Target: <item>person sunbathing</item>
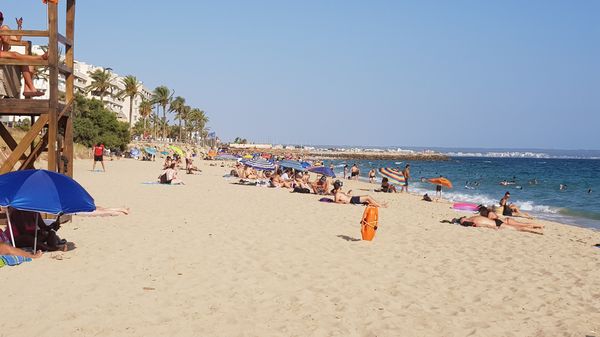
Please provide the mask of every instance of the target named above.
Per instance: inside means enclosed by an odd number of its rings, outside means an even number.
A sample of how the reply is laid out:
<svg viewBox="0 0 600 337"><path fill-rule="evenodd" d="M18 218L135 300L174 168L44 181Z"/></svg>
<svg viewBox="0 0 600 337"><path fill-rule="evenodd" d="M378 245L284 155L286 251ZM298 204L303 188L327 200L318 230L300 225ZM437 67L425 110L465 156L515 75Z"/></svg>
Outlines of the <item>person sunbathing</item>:
<svg viewBox="0 0 600 337"><path fill-rule="evenodd" d="M540 224L535 224L523 223L509 217L501 218L497 213L482 205L479 205L479 214L498 223L505 223L513 227L518 227L538 229L543 230L544 225Z"/></svg>
<svg viewBox="0 0 600 337"><path fill-rule="evenodd" d="M42 55L26 55L10 51L11 43L21 41L21 36L0 36L0 40L2 45L0 49L0 58L10 59L22 61L30 61L47 60L49 54L45 53ZM27 98L39 96L43 96L44 92L37 90L33 83L33 78L34 68L23 64L22 66L18 66L24 79L25 86L23 94ZM0 11L0 30L10 30L9 26L3 24L3 15ZM18 30L22 30L22 25L23 19L21 18L16 20Z"/></svg>
<svg viewBox="0 0 600 337"><path fill-rule="evenodd" d="M27 247L33 247L35 243L37 247L43 251L59 251L57 250L67 251L67 241L59 238L56 232L60 227L60 223L56 222L49 226L42 220L41 216L35 212L18 210L14 209L9 209L10 222L14 238L15 245L20 248ZM37 244L36 241L36 226L38 227L37 234Z"/></svg>
<svg viewBox="0 0 600 337"><path fill-rule="evenodd" d="M310 184L311 187L314 193L320 195L324 195L329 194L329 182L326 176L322 175L320 179Z"/></svg>
<svg viewBox="0 0 600 337"><path fill-rule="evenodd" d="M158 178L160 184L182 185L185 183L177 177L178 173L175 167L176 167L176 162L172 162L170 167L162 171L161 175Z"/></svg>
<svg viewBox="0 0 600 337"><path fill-rule="evenodd" d="M92 212L77 213L76 215L80 216L89 217L98 217L113 216L128 215L130 210L129 208L107 208L100 206L96 206L96 210Z"/></svg>
<svg viewBox="0 0 600 337"><path fill-rule="evenodd" d="M347 193L341 191L343 184L341 181L337 180L333 184L334 188L332 192L334 196L334 202L342 204L364 204L371 205L377 207L381 207L386 208L388 207L387 203L380 203L378 202L370 196L367 195L363 196L352 196L350 191Z"/></svg>
<svg viewBox="0 0 600 337"><path fill-rule="evenodd" d="M173 162L172 158L169 156L167 156L163 164L163 170L165 170L170 167Z"/></svg>
<svg viewBox="0 0 600 337"><path fill-rule="evenodd" d="M443 221L441 222L456 223L466 227L478 227L494 229L498 230L503 229L508 229L537 234L543 235L543 231L538 225L528 224L519 223L514 221L505 221L498 219L493 220L487 217L479 215L477 215L470 217L463 217L449 221Z"/></svg>
<svg viewBox="0 0 600 337"><path fill-rule="evenodd" d="M248 166L245 166L242 172L242 174L241 178L246 179L258 179L258 175L256 171L252 167Z"/></svg>
<svg viewBox="0 0 600 337"><path fill-rule="evenodd" d="M0 242L0 255L9 255L20 256L28 258L38 258L42 256L43 252L39 250L34 254L18 248L16 248L9 244L8 243Z"/></svg>
<svg viewBox="0 0 600 337"><path fill-rule="evenodd" d="M512 216L523 217L531 219L533 219L533 217L529 214L521 211L516 205L512 203L508 204L508 201L510 197L510 192L507 191L504 196L500 201L500 206L503 207L503 212L501 213L505 216Z"/></svg>
<svg viewBox="0 0 600 337"><path fill-rule="evenodd" d="M383 177L382 179L381 188L381 192L390 193L397 193L396 187L392 184L389 183L389 179L387 177Z"/></svg>

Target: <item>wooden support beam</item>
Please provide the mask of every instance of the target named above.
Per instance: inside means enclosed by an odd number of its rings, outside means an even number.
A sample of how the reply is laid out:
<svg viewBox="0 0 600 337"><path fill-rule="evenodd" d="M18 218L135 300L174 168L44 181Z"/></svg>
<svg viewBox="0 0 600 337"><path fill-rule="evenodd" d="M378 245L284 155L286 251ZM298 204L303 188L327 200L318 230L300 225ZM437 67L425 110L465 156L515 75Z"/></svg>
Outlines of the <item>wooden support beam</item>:
<svg viewBox="0 0 600 337"><path fill-rule="evenodd" d="M65 46L65 62L67 66L74 70L74 35L75 31L74 27L75 23L75 0L67 0L66 7L66 39L71 42L70 44ZM73 119L70 115L66 122L64 140L65 146L63 152L68 161L66 175L73 177L74 146L73 141ZM65 96L68 106L71 106L70 111L74 111L74 81L75 77L73 72L66 76L66 91Z"/></svg>
<svg viewBox="0 0 600 337"><path fill-rule="evenodd" d="M29 146L35 139L44 126L47 124L48 118L47 114L39 117L35 123L33 124L28 132L9 156L0 169L0 174L9 173L22 156Z"/></svg>
<svg viewBox="0 0 600 337"><path fill-rule="evenodd" d="M73 71L72 67L70 67L64 64L59 64L58 66L60 74L61 73L67 75L69 75L73 73Z"/></svg>
<svg viewBox="0 0 600 337"><path fill-rule="evenodd" d="M25 159L21 165L20 170L29 169L35 169L34 164L37 159L46 148L47 144L47 135L45 135L31 150L29 156ZM33 142L32 145L33 147Z"/></svg>
<svg viewBox="0 0 600 337"><path fill-rule="evenodd" d="M48 16L48 24L49 42L48 46L49 76L49 96L48 125L48 171L57 172L57 150L58 114L58 65L59 61L58 56L58 24L57 19L58 17L57 4L50 2L47 4Z"/></svg>
<svg viewBox="0 0 600 337"><path fill-rule="evenodd" d="M58 42L66 46L72 46L73 44L72 39L70 39L66 37L61 34L59 34L58 37Z"/></svg>
<svg viewBox="0 0 600 337"><path fill-rule="evenodd" d="M25 99L0 99L0 115L39 115L48 113L49 105L49 100Z"/></svg>
<svg viewBox="0 0 600 337"><path fill-rule="evenodd" d="M0 59L0 65L21 65L42 66L47 66L49 61L40 59L41 60L32 60L26 61L22 60L10 59L9 59L4 58Z"/></svg>
<svg viewBox="0 0 600 337"><path fill-rule="evenodd" d="M49 31L45 30L0 30L0 36L19 36L40 37L48 37L49 35Z"/></svg>
<svg viewBox="0 0 600 337"><path fill-rule="evenodd" d="M18 144L12 136L9 131L4 124L0 122L0 135L12 152L16 148Z"/></svg>

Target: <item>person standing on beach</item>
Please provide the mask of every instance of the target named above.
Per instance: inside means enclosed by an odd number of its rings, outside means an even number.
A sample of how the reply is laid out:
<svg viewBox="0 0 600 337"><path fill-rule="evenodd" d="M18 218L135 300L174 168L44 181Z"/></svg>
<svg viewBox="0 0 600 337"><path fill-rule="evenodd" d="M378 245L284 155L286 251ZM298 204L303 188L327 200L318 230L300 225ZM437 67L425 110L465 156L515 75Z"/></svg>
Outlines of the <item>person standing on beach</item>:
<svg viewBox="0 0 600 337"><path fill-rule="evenodd" d="M408 187L410 175L410 164L407 164L402 172L402 173L404 177L404 184L401 189L401 192L406 191L408 194Z"/></svg>
<svg viewBox="0 0 600 337"><path fill-rule="evenodd" d="M96 163L99 162L101 163L103 170L103 172L106 172L104 162L103 164L104 145L100 143L97 143L95 147L94 145L93 152L94 156L93 171L95 171Z"/></svg>
<svg viewBox="0 0 600 337"><path fill-rule="evenodd" d="M354 180L358 180L360 172L359 168L357 166L355 162L351 168L351 179Z"/></svg>
<svg viewBox="0 0 600 337"><path fill-rule="evenodd" d="M375 169L371 169L369 172L369 180L371 184L373 184L375 180L376 174L376 173Z"/></svg>
<svg viewBox="0 0 600 337"><path fill-rule="evenodd" d="M346 165L348 164L344 165L343 177L345 180L348 176L347 174L348 172L348 165Z"/></svg>

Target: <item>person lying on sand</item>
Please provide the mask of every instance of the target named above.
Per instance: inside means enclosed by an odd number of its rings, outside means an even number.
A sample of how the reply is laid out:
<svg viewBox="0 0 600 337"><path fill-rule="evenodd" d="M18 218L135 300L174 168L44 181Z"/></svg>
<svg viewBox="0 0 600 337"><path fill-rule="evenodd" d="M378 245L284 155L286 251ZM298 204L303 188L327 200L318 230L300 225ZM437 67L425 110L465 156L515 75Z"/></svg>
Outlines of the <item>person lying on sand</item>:
<svg viewBox="0 0 600 337"><path fill-rule="evenodd" d="M531 219L533 219L533 218L530 214L523 212L514 204L508 204L508 201L510 197L510 192L507 191L504 196L500 201L500 206L503 207L503 212L502 212L504 216L512 216L523 217Z"/></svg>
<svg viewBox="0 0 600 337"><path fill-rule="evenodd" d="M364 204L371 205L377 207L381 207L386 208L388 207L387 203L380 203L378 202L370 196L366 195L367 196L352 196L349 190L347 194L341 191L343 184L341 181L337 180L333 183L334 189L331 191L334 196L334 202L342 204Z"/></svg>
<svg viewBox="0 0 600 337"><path fill-rule="evenodd" d="M96 206L96 210L92 212L79 213L75 214L79 216L90 217L98 217L113 216L128 215L130 210L129 208L107 208L100 206Z"/></svg>
<svg viewBox="0 0 600 337"><path fill-rule="evenodd" d="M322 175L320 179L310 184L311 187L314 193L320 195L324 195L329 194L329 182L326 176Z"/></svg>
<svg viewBox="0 0 600 337"><path fill-rule="evenodd" d="M509 229L526 232L543 235L543 231L538 225L518 223L512 219L507 219L506 222L500 219L493 220L486 217L479 215L469 217L463 217L450 221L444 220L440 222L456 223L466 227L478 227L494 229L498 230L501 229Z"/></svg>
<svg viewBox="0 0 600 337"><path fill-rule="evenodd" d="M488 218L497 222L500 221L514 227L522 227L538 229L543 229L545 225L539 224L531 224L518 222L517 220L507 217L503 219L495 212L484 206L480 204L479 209L479 213L480 215Z"/></svg>
<svg viewBox="0 0 600 337"><path fill-rule="evenodd" d="M28 258L37 258L42 257L43 253L40 249L34 254L18 248L16 248L9 244L8 243L0 242L0 255L7 255L20 256Z"/></svg>

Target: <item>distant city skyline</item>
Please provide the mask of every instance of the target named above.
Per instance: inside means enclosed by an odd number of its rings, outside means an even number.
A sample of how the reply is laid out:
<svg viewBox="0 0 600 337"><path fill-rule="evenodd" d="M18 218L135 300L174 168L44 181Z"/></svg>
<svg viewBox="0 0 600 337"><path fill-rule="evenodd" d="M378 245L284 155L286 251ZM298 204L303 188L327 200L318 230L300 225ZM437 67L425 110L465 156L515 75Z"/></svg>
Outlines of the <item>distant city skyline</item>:
<svg viewBox="0 0 600 337"><path fill-rule="evenodd" d="M223 140L232 140L239 136L253 141L289 144L343 144L367 146L574 149L600 149L600 44L600 26L597 22L600 5L598 1L470 2L415 2L375 1L367 3L338 1L293 3L274 1L243 2L239 1L208 2L183 0L166 4L137 0L80 2L77 9L75 56L78 60L112 68L121 75L133 74L144 81L149 89L164 84L186 99L189 104L204 109L210 119L209 126ZM45 28L45 7L38 1L6 0L1 8L7 25L14 26L14 17L24 17L24 29Z"/></svg>

